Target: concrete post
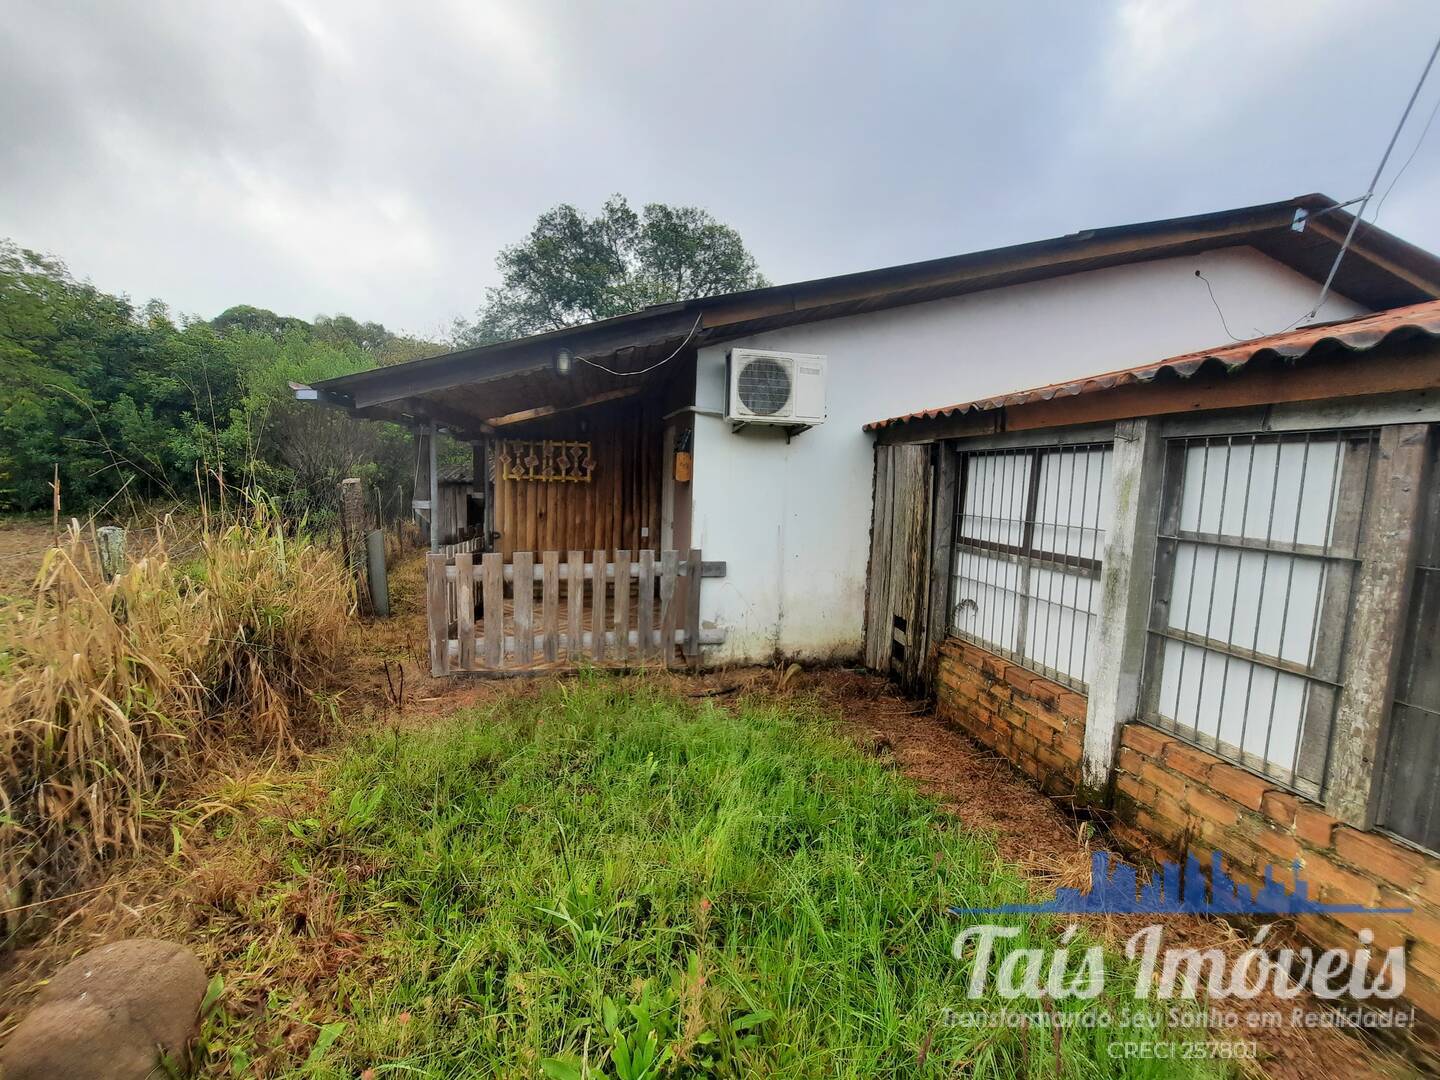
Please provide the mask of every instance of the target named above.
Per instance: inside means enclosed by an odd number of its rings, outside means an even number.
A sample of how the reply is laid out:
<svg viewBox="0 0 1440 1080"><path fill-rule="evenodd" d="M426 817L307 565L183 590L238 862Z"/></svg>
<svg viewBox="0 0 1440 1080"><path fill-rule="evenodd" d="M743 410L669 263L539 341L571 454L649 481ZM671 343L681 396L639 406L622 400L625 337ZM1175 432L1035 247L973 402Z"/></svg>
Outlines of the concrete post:
<svg viewBox="0 0 1440 1080"><path fill-rule="evenodd" d="M364 573L365 559L365 516L363 482L357 478L348 478L341 481L339 488L339 502L342 549L343 557L356 588L357 600L362 608L368 608L368 593L365 587Z"/></svg>
<svg viewBox="0 0 1440 1080"><path fill-rule="evenodd" d="M1083 795L1090 802L1107 802L1121 728L1138 717L1141 673L1145 654L1163 472L1163 443L1156 420L1143 418L1116 423L1111 484L1114 514L1107 534L1100 580L1100 596L1095 622L1082 769Z"/></svg>
<svg viewBox="0 0 1440 1080"><path fill-rule="evenodd" d="M115 526L105 526L99 528L96 533L97 551L104 580L108 582L114 580L126 570L125 529Z"/></svg>

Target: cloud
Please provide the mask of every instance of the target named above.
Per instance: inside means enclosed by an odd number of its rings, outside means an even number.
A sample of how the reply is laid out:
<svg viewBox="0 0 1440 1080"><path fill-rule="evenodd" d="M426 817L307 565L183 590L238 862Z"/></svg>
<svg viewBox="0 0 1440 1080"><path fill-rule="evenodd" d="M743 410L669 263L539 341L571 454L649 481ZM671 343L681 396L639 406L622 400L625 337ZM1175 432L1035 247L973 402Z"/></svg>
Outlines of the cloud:
<svg viewBox="0 0 1440 1080"><path fill-rule="evenodd" d="M401 7L379 1L254 0L249 4L201 5L175 0L80 6L0 0L7 31L0 48L0 234L61 256L101 286L206 315L242 301L304 316L341 311L428 333L472 310L494 276L495 251L523 236L539 212L562 200L594 209L609 195L702 205L740 229L772 279L798 279L1034 239L1084 228L1266 201L1316 189L1347 198L1363 189L1425 57L1430 9L1420 0L1384 0L1367 8L1362 27L1339 0L1260 4L1192 0L879 7L850 0L780 4L744 0L701 8L652 0L602 5L454 1ZM1440 134L1432 134L1385 206L1383 224L1420 244L1440 248L1440 229L1424 197L1440 176ZM1397 154L1397 168L1440 90L1437 76Z"/></svg>

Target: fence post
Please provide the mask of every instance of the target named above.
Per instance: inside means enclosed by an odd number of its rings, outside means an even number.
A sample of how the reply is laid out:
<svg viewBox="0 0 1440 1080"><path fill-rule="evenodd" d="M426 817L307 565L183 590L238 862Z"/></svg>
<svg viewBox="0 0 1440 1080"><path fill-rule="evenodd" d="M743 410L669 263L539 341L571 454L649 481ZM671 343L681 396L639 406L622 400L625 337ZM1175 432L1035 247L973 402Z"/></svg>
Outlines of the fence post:
<svg viewBox="0 0 1440 1080"><path fill-rule="evenodd" d="M1145 418L1116 422L1111 483L1114 510L1103 553L1098 608L1093 619L1095 627L1082 764L1082 797L1089 802L1107 802L1121 728L1138 717L1141 678L1150 616L1150 591L1157 539L1158 510L1162 494L1163 443L1158 420Z"/></svg>
<svg viewBox="0 0 1440 1080"><path fill-rule="evenodd" d="M124 572L126 567L125 530L117 526L103 526L96 531L96 545L102 573L105 582L113 581Z"/></svg>
<svg viewBox="0 0 1440 1080"><path fill-rule="evenodd" d="M389 613L387 569L385 555L385 540L383 531L376 529L369 532L366 536L367 570L373 613L380 617L388 617Z"/></svg>
<svg viewBox="0 0 1440 1080"><path fill-rule="evenodd" d="M339 485L339 506L341 533L342 555L351 578L355 585L357 601L363 610L371 610L370 597L366 587L364 570L366 558L364 494L362 481L357 478L346 478Z"/></svg>

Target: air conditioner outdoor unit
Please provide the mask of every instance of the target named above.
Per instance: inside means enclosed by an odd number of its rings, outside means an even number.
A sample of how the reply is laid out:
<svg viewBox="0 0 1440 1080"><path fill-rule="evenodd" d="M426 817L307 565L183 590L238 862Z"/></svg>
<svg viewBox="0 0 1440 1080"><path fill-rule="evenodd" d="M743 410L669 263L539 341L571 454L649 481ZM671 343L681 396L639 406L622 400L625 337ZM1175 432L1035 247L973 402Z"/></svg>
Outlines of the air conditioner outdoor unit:
<svg viewBox="0 0 1440 1080"><path fill-rule="evenodd" d="M725 417L738 425L767 424L798 428L820 424L826 419L826 357L818 355L735 348L727 356L727 388Z"/></svg>

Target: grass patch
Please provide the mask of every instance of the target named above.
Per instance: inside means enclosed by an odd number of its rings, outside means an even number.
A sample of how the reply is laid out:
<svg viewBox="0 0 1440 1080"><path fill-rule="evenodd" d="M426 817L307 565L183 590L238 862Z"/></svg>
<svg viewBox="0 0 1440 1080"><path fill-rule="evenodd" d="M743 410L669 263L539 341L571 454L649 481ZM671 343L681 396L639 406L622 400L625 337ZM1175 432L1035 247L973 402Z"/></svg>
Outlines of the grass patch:
<svg viewBox="0 0 1440 1080"><path fill-rule="evenodd" d="M365 738L333 771L329 806L268 832L281 879L246 901L268 912L306 911L304 932L354 939L356 927L369 927L367 956L324 980L326 1000L308 1002L312 1038L285 1043L276 1036L301 1003L275 991L243 1015L222 1014L208 1031L214 1075L287 1072L316 1076L793 1077L872 1076L1104 1077L1191 1074L1188 1064L1110 1061L1107 1032L1072 1028L1056 1043L1047 1029L977 1030L945 1025L943 1009L964 1007L968 967L950 955L961 922L945 914L947 906L1025 899L1025 885L984 839L966 834L900 777L834 736L819 711L802 704L742 704L736 713L674 697L636 680L590 677L459 717L441 731ZM1009 948L1049 944L1064 926L1034 918Z"/></svg>

